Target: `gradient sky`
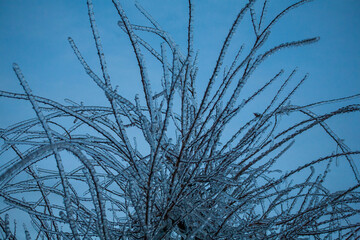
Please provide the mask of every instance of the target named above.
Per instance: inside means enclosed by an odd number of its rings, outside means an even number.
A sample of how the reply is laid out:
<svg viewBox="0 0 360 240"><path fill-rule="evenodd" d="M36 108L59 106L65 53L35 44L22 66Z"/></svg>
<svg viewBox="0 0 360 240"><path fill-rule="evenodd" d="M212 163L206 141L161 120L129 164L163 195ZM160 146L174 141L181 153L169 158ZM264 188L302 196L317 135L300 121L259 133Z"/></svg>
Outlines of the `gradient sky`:
<svg viewBox="0 0 360 240"><path fill-rule="evenodd" d="M64 0L60 1L38 0L0 0L0 89L8 91L23 92L12 69L12 62L18 63L35 94L62 102L65 98L91 105L107 103L104 95L85 73L69 46L67 38L71 36L90 65L96 72L100 73L96 52L88 18L86 0ZM293 103L301 105L331 98L336 98L360 93L360 0L317 0L294 11L282 19L274 28L269 41L274 44L284 41L292 41L309 37L320 36L321 41L311 46L286 50L266 61L256 76L269 78L283 67L288 74L296 65L299 70L298 78L309 72L311 76L294 98ZM142 92L134 57L128 39L116 24L119 19L111 1L94 1L94 9L113 85L119 85L119 92L132 100L135 94ZM202 90L214 65L222 43L227 32L244 1L234 0L197 0L195 4L195 48L200 50L198 86ZM139 1L172 36L182 49L186 50L187 1L173 0L144 0ZM352 149L360 149L360 113L335 118L327 123ZM15 122L35 116L29 103L0 98L0 127L3 128ZM307 135L299 140L293 156L315 157L330 153L335 146L319 141L323 135L320 130L315 130L313 135ZM130 19L134 23L149 25L133 6L133 1L122 1ZM269 16L273 15L290 2L285 0L273 0L268 12ZM235 35L233 46L240 46L241 42L249 42L249 36L246 30ZM348 165L344 162L334 179L343 179L332 183L339 184L346 180ZM160 68L149 73L155 88L160 86ZM159 68L151 59L147 60L150 69ZM319 112L335 108L319 108Z"/></svg>

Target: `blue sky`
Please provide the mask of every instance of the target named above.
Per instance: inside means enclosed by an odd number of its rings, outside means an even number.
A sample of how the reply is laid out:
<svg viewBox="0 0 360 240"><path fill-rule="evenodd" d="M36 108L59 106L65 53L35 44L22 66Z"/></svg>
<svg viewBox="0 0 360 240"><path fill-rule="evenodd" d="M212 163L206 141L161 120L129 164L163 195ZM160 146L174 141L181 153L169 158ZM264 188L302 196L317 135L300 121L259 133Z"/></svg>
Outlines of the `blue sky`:
<svg viewBox="0 0 360 240"><path fill-rule="evenodd" d="M104 95L87 76L78 62L67 41L68 35L73 38L89 63L97 73L100 70L90 29L85 1L48 1L44 0L32 1L12 0L14 1L0 1L0 73L1 89L11 91L22 92L11 66L14 61L19 64L35 94L63 102L64 97L78 102L83 101L88 104L107 104ZM299 70L299 77L306 73L310 73L310 78L296 96L296 103L305 104L314 101L345 96L360 93L360 46L357 41L360 37L360 18L358 14L360 2L355 0L332 0L322 1L318 0L297 9L285 17L274 27L269 40L272 44L316 36L320 36L321 40L316 44L295 49L286 50L267 60L256 74L268 78L275 72L282 68L289 72L296 66ZM134 99L135 94L141 92L135 60L126 37L116 24L119 19L111 1L94 1L95 12L113 84L120 86L119 92L130 99ZM207 1L201 0L195 2L195 48L200 50L198 86L201 90L209 76L225 36L235 16L242 5L242 1L229 0L223 1ZM185 51L187 16L186 1L152 0L154 1L139 1L173 37ZM0 99L1 125L3 127L12 122L21 120L34 114L28 103L24 104ZM355 120L359 120L359 115L345 116L346 124L339 122L334 127L346 135L350 145L358 146L359 129L354 129ZM123 1L129 17L134 23L147 24L146 20L138 13L131 1ZM160 83L158 66L153 64L152 59L147 59L155 89ZM268 13L269 18L290 2L284 0L272 1ZM246 43L250 40L248 32L240 31L234 39L232 46L238 47L242 41ZM229 56L233 55L230 51Z"/></svg>
<svg viewBox="0 0 360 240"><path fill-rule="evenodd" d="M67 38L72 37L90 65L98 74L100 70L87 14L86 1L14 0L10 1L0 0L0 82L1 90L23 92L12 70L12 62L18 63L35 94L63 102L64 97L90 105L107 104L105 96L85 73L69 46ZM294 11L285 17L274 28L269 40L272 44L316 36L320 36L320 42L297 49L286 50L266 61L256 74L260 78L269 77L283 67L288 74L296 65L299 70L298 78L308 72L311 76L294 98L294 103L301 105L321 100L346 96L360 93L360 0L317 0ZM141 93L141 87L134 58L127 37L117 26L118 17L111 1L94 1L95 13L109 67L113 85L119 85L119 92L130 99L134 99L135 93ZM195 4L195 48L200 50L198 86L201 90L209 76L226 33L244 1L228 0L197 0ZM185 51L187 16L187 1L171 0L139 1L172 36ZM343 138L350 147L360 150L360 114L357 113L334 119L328 122L337 134ZM4 128L10 124L34 116L30 104L0 98L0 127ZM320 130L315 130L313 135L307 135L300 139L295 152L297 156L311 157L329 153L334 146L320 141L323 136ZM133 1L123 1L129 17L134 23L147 24L146 20L137 12L133 5ZM149 58L148 64L155 88L160 86L160 68ZM295 1L273 0L268 12L270 17L288 3ZM246 43L250 40L247 30L236 35L233 42L234 46L240 46L242 41ZM337 177L346 176L346 170L341 170ZM334 109L330 107L318 111Z"/></svg>

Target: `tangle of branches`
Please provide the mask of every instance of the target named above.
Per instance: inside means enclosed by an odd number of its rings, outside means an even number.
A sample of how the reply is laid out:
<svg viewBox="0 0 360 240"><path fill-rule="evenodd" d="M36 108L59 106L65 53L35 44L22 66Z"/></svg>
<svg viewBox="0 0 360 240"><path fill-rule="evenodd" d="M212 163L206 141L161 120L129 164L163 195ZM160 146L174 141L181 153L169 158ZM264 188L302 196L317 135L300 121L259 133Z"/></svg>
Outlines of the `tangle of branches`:
<svg viewBox="0 0 360 240"><path fill-rule="evenodd" d="M310 110L317 106L354 98L358 95L318 102L303 106L293 104L289 101L308 76L299 76L296 70L289 72L280 70L250 94L242 91L249 81L255 81L253 74L271 55L289 48L303 46L318 41L317 37L286 42L273 46L266 44L273 26L287 14L310 0L296 1L270 19L266 14L268 0L246 0L229 29L208 79L204 90L199 94L196 87L198 57L194 50L194 5L188 0L188 18L187 45L184 51L138 2L135 7L149 20L147 25L134 25L128 18L119 0L112 0L119 19L118 26L127 36L136 59L142 86L141 95L131 99L124 98L112 85L100 36L96 23L92 1L87 0L88 15L101 69L101 75L92 70L73 39L67 40L86 73L104 93L108 101L108 106L89 106L68 100L67 105L35 95L18 65L14 64L13 69L25 93L0 91L0 97L30 102L37 116L1 129L0 136L3 141L0 151L1 157L0 180L1 212L0 225L3 239L18 239L11 212L16 208L29 216L30 222L24 226L26 239L264 239L354 239L359 236L360 177L354 160L360 153L349 148L325 123L329 119L360 110L360 104L350 104L319 115ZM275 165L291 148L296 138L315 127L321 128L336 145L337 151L316 159L310 159L304 164L288 172L277 171ZM326 180L335 160L343 161L353 172L355 184L350 188L335 192L326 188ZM230 44L238 44L232 40L241 23L246 20L252 26L253 42L238 46L238 52L229 67L225 67ZM277 82L279 87L271 98L263 104L263 110L250 116L247 120L237 118L249 104L253 102ZM146 65L145 56L150 56L162 66L162 90L155 93ZM155 47L142 37L142 32L148 32L163 43ZM304 116L289 126L281 125L279 121L295 114ZM133 131L137 131L136 140L130 136ZM231 134L224 133L231 126ZM294 87L289 87L289 82L295 82Z"/></svg>

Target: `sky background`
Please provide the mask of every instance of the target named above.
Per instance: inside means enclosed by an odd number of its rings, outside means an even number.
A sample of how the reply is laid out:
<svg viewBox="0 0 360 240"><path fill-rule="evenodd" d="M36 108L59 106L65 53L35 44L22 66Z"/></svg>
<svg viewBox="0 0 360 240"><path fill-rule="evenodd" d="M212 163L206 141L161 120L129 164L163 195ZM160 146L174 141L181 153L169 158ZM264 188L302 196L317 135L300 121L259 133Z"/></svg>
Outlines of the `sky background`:
<svg viewBox="0 0 360 240"><path fill-rule="evenodd" d="M89 64L99 74L100 70L87 13L86 0L64 0L60 1L36 0L0 0L0 89L6 91L23 92L12 69L12 62L18 63L34 93L63 103L65 98L91 105L106 105L107 101L103 93L86 74L73 52L67 40L71 36ZM310 78L297 93L292 103L301 105L322 100L347 96L360 93L360 0L318 0L301 7L287 15L274 27L269 40L269 47L278 44L282 41L291 41L320 35L320 42L300 48L286 50L268 59L254 75L254 79L260 78L259 83L255 81L250 83L249 89L270 78L283 67L287 75L294 67L298 67L297 81L306 73L310 73ZM116 24L119 18L111 1L94 1L94 9L113 85L119 85L119 93L132 100L137 92L141 94L142 89L135 59L126 36ZM245 1L225 0L197 0L195 4L195 49L199 49L199 73L197 81L200 95L215 63L222 43L237 13ZM186 51L187 11L186 1L174 0L138 1L151 13L164 29L168 31L183 50ZM320 140L325 136L319 129L315 129L313 134L306 134L299 139L291 155L296 163L332 153L334 145ZM353 149L360 149L360 114L356 113L335 118L327 123ZM0 127L4 128L10 124L35 116L30 103L0 98ZM354 181L349 176L348 166L345 161L334 173L332 184L337 186ZM243 27L235 36L228 56L233 56L232 50L252 40L246 27L250 22L244 22ZM151 25L137 11L133 5L133 1L122 1L131 21L138 24ZM161 68L152 59L148 58L149 74L155 89L160 87ZM268 10L268 17L273 16L291 1L281 0L273 0ZM261 111L264 102L268 101L270 94L258 101L252 111ZM313 110L320 113L336 108L326 107ZM158 41L150 41L159 49ZM151 39L151 35L144 34L145 39ZM284 168L289 167L286 162Z"/></svg>

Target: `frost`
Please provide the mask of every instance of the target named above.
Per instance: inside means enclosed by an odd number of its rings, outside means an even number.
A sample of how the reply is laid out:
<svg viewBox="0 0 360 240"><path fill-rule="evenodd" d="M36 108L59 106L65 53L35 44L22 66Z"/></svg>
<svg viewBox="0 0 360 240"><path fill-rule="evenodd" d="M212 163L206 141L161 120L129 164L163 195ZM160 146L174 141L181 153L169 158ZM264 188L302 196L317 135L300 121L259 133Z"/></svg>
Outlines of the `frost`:
<svg viewBox="0 0 360 240"><path fill-rule="evenodd" d="M201 97L197 95L196 83L198 55L194 55L194 7L192 1L188 1L188 18L187 47L185 52L139 3L135 5L152 26L131 24L119 0L112 0L120 20L117 25L129 38L139 69L142 95L136 95L135 99L126 99L112 85L100 36L96 23L92 1L87 0L88 13L101 71L99 76L91 69L72 38L68 39L71 47L86 73L105 94L109 106L89 106L66 99L66 105L34 95L19 66L15 63L13 68L25 94L0 91L1 97L30 101L37 118L14 124L0 131L0 136L4 141L1 147L0 195L3 202L0 221L4 239L15 239L15 231L11 227L9 213L14 207L31 216L33 231L24 228L26 239L263 239L304 239L309 236L318 239L336 237L343 239L358 238L359 214L360 197L358 193L360 178L354 158L358 156L360 152L351 150L324 121L338 115L360 111L359 104L346 105L331 112L316 114L309 109L320 105L352 99L358 95L298 106L293 103L292 97L308 76L298 76L296 70L287 73L283 70L272 76L259 88L250 93L243 92L246 82L255 80L253 74L266 58L290 47L297 47L316 42L317 37L270 46L266 43L272 26L288 12L309 1L303 0L290 5L272 19L265 19L268 1L262 1L259 6L251 0L240 10L228 32L206 86ZM319 125L338 148L332 154L309 160L289 171L278 170L276 165L291 149L297 137ZM345 162L353 173L356 185L342 191L332 192L325 187L335 160ZM237 29L248 14L255 35L252 44L241 44L228 69L224 66L228 58L228 50ZM253 111L245 118L241 115L248 105L255 102L273 82L280 82L279 87L260 109ZM145 59L152 55L161 66L162 80L161 89L153 89ZM139 32L149 32L162 41L160 46L153 46L140 36ZM281 124L282 119L289 117L298 112L305 117L288 126ZM295 81L294 87L289 87L291 81ZM221 78L218 72L225 72ZM30 236L36 230L38 235ZM151 55L144 55L147 50Z"/></svg>

